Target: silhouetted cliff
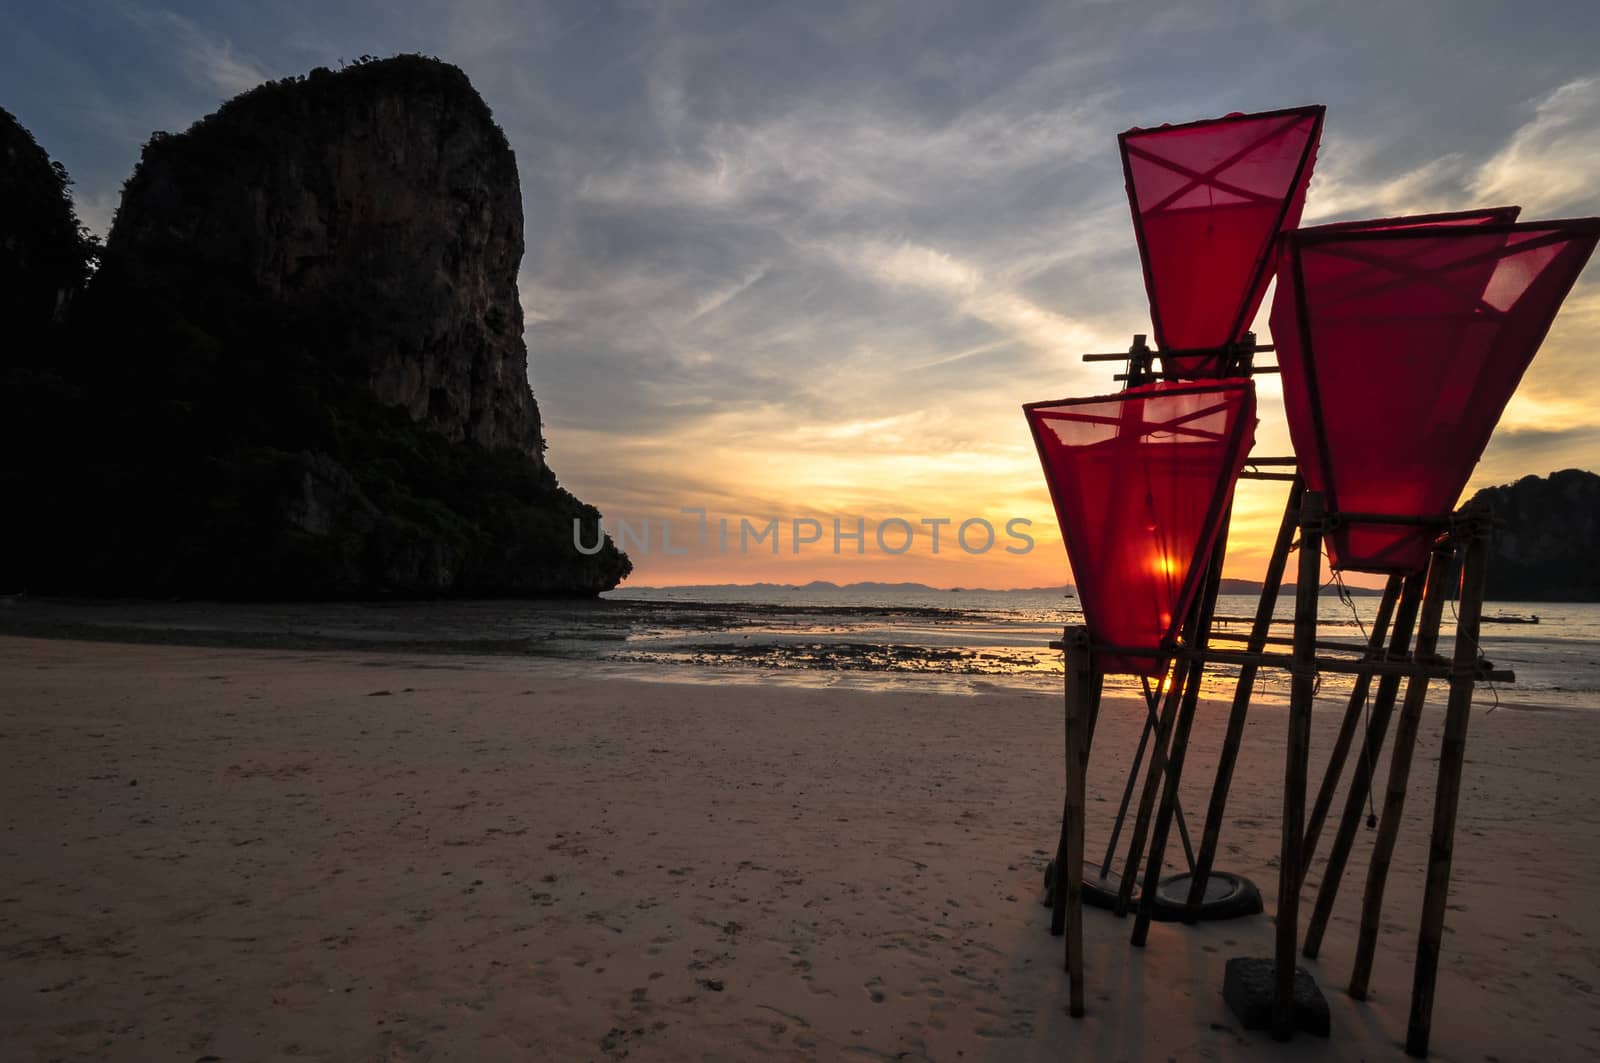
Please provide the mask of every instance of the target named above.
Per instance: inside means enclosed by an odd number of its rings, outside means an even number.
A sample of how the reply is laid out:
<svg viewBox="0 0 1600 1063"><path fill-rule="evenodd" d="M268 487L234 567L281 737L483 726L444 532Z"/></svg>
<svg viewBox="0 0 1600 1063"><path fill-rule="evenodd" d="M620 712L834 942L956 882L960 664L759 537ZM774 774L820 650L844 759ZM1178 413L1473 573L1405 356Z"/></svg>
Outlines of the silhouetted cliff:
<svg viewBox="0 0 1600 1063"><path fill-rule="evenodd" d="M34 360L51 376L6 431L31 457L0 484L27 516L8 532L0 585L72 592L233 596L591 594L616 585L632 566L610 543L592 557L572 546L573 517L592 529L599 515L560 488L544 461L539 415L528 383L516 275L523 249L521 197L515 159L488 109L460 69L409 55L267 84L230 101L180 135L154 134L125 189L100 268L73 311L69 338Z"/></svg>
<svg viewBox="0 0 1600 1063"><path fill-rule="evenodd" d="M1600 474L1572 469L1552 473L1548 478L1528 476L1510 485L1487 488L1478 492L1471 501L1488 503L1504 526L1497 530L1490 557L1487 598L1518 601L1600 601Z"/></svg>
<svg viewBox="0 0 1600 1063"><path fill-rule="evenodd" d="M55 324L64 321L71 300L87 279L89 264L96 251L95 243L80 226L68 190L70 181L63 166L53 161L9 112L0 107L0 334L7 337L1 359L10 364Z"/></svg>

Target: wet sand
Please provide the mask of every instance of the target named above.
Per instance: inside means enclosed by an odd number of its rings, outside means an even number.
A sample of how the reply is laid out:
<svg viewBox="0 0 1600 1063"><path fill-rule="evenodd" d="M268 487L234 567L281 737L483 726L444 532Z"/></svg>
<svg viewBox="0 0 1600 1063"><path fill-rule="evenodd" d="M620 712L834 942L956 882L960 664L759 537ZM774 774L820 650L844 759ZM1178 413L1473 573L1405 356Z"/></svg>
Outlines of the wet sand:
<svg viewBox="0 0 1600 1063"><path fill-rule="evenodd" d="M1286 1049L1238 1025L1219 995L1227 957L1270 954L1283 734L1282 707L1265 702L1249 727L1220 866L1252 877L1268 895L1268 915L1193 928L1156 924L1144 951L1127 945L1131 923L1088 911L1089 1016L1068 1019L1061 947L1038 900L1041 871L1057 832L1061 787L1059 698L1020 691L979 697L919 692L915 678L888 692L588 678L576 663L483 657L160 646L0 638L0 1057L7 1060L992 1059L1283 1059ZM1600 712L1499 710L1474 716L1434 1029L1437 1060L1589 1059L1600 1056L1600 785ZM1443 696L1428 709L1368 1004L1344 995L1371 832L1363 830L1316 973L1333 1009L1332 1039L1298 1038L1289 1052L1305 1060L1401 1057ZM1103 709L1090 788L1089 850L1102 848L1141 720L1130 701ZM1189 757L1185 805L1203 810L1225 705L1203 705ZM1312 779L1342 709L1332 699L1318 703Z"/></svg>

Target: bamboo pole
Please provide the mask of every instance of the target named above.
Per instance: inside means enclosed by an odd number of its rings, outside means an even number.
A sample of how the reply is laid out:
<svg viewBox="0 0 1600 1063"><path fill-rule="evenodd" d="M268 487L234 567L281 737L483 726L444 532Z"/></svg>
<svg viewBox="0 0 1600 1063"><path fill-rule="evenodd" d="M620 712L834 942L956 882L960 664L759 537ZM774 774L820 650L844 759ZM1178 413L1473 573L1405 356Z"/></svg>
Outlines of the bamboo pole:
<svg viewBox="0 0 1600 1063"><path fill-rule="evenodd" d="M1104 860L1099 869L1102 881L1109 875L1126 815L1138 777L1149 740L1157 725L1156 704L1158 697L1152 690L1146 678L1143 693L1146 709L1146 716L1134 759L1125 784L1123 793L1113 825Z"/></svg>
<svg viewBox="0 0 1600 1063"><path fill-rule="evenodd" d="M1067 918L1065 963L1069 978L1070 1015L1080 1018L1084 1013L1084 944L1082 886L1084 859L1084 821L1086 813L1086 781L1095 683L1088 630L1080 627L1068 631L1066 639L1066 827L1064 831L1065 905Z"/></svg>
<svg viewBox="0 0 1600 1063"><path fill-rule="evenodd" d="M1432 1012L1453 859L1453 842L1464 764L1464 755L1475 682L1473 665L1478 652L1478 639L1486 577L1487 527L1479 526L1467 532L1460 599L1454 646L1456 673L1452 676L1439 766L1425 891L1415 966L1411 1006L1406 1045L1407 1053L1418 1058L1428 1055Z"/></svg>
<svg viewBox="0 0 1600 1063"><path fill-rule="evenodd" d="M1085 750L1091 748L1101 706L1104 676L1099 670L1091 669L1091 677L1089 685L1089 707L1087 729L1085 740Z"/></svg>
<svg viewBox="0 0 1600 1063"><path fill-rule="evenodd" d="M1087 628L1066 628L1061 646L1065 653L1064 722L1068 743L1066 756L1068 792L1064 800L1062 824L1048 896L1052 912L1051 932L1055 937L1065 933L1068 915L1067 900L1065 891L1066 855L1070 817L1072 766L1076 760L1072 745L1075 741L1082 745L1085 763L1099 712L1104 675L1095 670L1081 680L1073 671L1075 652L1087 652L1088 642ZM1076 713L1083 715L1084 725L1081 737L1075 738L1071 729ZM1081 634L1084 641L1082 649L1075 649L1073 641ZM1081 883L1081 865L1077 872Z"/></svg>
<svg viewBox="0 0 1600 1063"><path fill-rule="evenodd" d="M1191 669L1196 666L1191 662L1181 659L1174 662L1169 687L1151 747L1150 761L1133 831L1123 875L1121 879L1114 911L1119 918L1127 915L1140 858L1144 851L1151 819L1165 766L1167 744L1175 721L1179 703ZM1198 612L1198 597L1184 628L1186 638L1190 634Z"/></svg>
<svg viewBox="0 0 1600 1063"><path fill-rule="evenodd" d="M1387 788L1366 882L1355 958L1348 993L1357 1000L1366 999L1381 913L1384 890L1404 808L1411 761L1429 682L1426 676L1415 676L1408 684L1396 728ZM1436 649L1454 547L1453 541L1447 540L1435 551L1430 565L1416 646L1417 654L1432 654Z"/></svg>
<svg viewBox="0 0 1600 1063"><path fill-rule="evenodd" d="M1303 857L1300 873L1302 882L1313 859L1317 843L1333 799L1334 792L1343 773L1346 760L1364 709L1373 674L1369 671L1356 676L1345 714L1330 754L1326 770L1306 825L1303 843ZM1392 574L1387 580L1367 644L1367 657L1376 660L1381 658L1390 622L1400 594L1403 578Z"/></svg>
<svg viewBox="0 0 1600 1063"><path fill-rule="evenodd" d="M1327 674L1350 674L1397 675L1405 679L1421 676L1448 680L1454 672L1452 661L1435 655L1415 655L1399 660L1364 660L1318 656L1316 662L1318 671ZM1236 665L1251 664L1293 670L1294 654L1253 653L1209 647L1203 650L1187 647L1178 647L1163 655L1181 661ZM1507 669L1494 669L1481 662L1473 666L1479 681L1514 682L1515 672ZM1155 657L1148 649L1101 644L1094 647L1097 653L1116 656Z"/></svg>
<svg viewBox="0 0 1600 1063"><path fill-rule="evenodd" d="M1069 627L1063 629L1063 636L1060 645L1064 655L1063 717L1064 727L1064 797L1058 844L1055 852L1049 897L1051 909L1050 932L1052 936L1062 936L1066 930L1068 902L1065 878L1070 829L1074 808L1072 789L1075 752L1073 733L1075 688L1073 670L1072 644L1078 629Z"/></svg>
<svg viewBox="0 0 1600 1063"><path fill-rule="evenodd" d="M1219 842L1220 832L1235 766L1242 739L1258 665L1247 662L1241 666L1209 803L1200 848L1195 864L1185 910L1185 922L1193 922L1197 919ZM1262 592L1247 644L1248 652L1260 653L1264 648L1271 624L1295 530L1298 526L1303 485L1298 477L1291 485L1282 520L1264 578Z"/></svg>
<svg viewBox="0 0 1600 1063"><path fill-rule="evenodd" d="M1198 703L1202 677L1201 667L1197 662L1188 675L1164 775L1164 787L1152 834L1140 902L1131 939L1133 946L1143 947L1146 942L1160 880L1166 845L1179 799L1178 792L1190 734ZM1210 619L1215 611L1230 522L1230 513L1224 512L1199 596L1201 601L1193 645L1203 650L1209 637Z"/></svg>
<svg viewBox="0 0 1600 1063"><path fill-rule="evenodd" d="M1286 749L1278 901L1276 920L1275 982L1272 1030L1275 1040L1289 1040L1294 1030L1293 993L1295 981L1302 835L1316 663L1314 643L1318 616L1324 507L1323 493L1306 490L1302 501L1294 631L1296 639L1292 673Z"/></svg>
<svg viewBox="0 0 1600 1063"><path fill-rule="evenodd" d="M1332 843L1301 953L1308 959L1316 958L1344 873L1353 843L1366 810L1376 764L1382 749L1401 680L1400 674L1391 673L1381 676L1372 708L1367 730L1340 821ZM1425 580L1423 573L1406 577L1394 620L1387 656L1393 658L1406 654L1414 631ZM1303 884L1311 863L1311 856L1308 852L1301 873Z"/></svg>
<svg viewBox="0 0 1600 1063"><path fill-rule="evenodd" d="M1345 641L1317 639L1313 644L1316 649L1362 654L1368 655L1368 645L1353 643ZM1212 642L1221 641L1244 643L1248 644L1250 640L1248 635L1212 631ZM1293 636L1270 636L1261 640L1263 645L1279 645L1294 646Z"/></svg>

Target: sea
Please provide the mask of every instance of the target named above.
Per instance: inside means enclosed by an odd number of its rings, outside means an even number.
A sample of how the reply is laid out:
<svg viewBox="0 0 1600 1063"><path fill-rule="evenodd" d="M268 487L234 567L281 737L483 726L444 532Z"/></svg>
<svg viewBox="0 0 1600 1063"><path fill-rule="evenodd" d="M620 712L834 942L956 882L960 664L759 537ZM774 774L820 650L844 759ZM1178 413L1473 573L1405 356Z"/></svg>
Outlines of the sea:
<svg viewBox="0 0 1600 1063"><path fill-rule="evenodd" d="M979 694L1006 689L1059 691L1063 682L1062 656L1048 644L1083 617L1071 588L1012 591L932 589L915 585L784 586L767 584L750 587L621 588L589 601L487 601L284 603L140 602L9 598L0 603L0 633L184 644L507 656L558 662L571 674L615 674L691 683L795 684ZM1538 618L1538 623L1485 622L1478 649L1495 668L1513 670L1516 681L1480 687L1477 703L1600 710L1600 604L1489 602L1487 618ZM1379 601L1377 595L1343 597L1321 596L1319 638L1363 646ZM1218 634L1245 635L1259 602L1255 594L1223 594L1217 604ZM1218 665L1204 674L1203 696L1232 697L1238 670ZM1287 696L1289 677L1281 668L1262 668L1256 679L1257 694ZM1350 690L1351 676L1325 672L1319 679L1319 696L1335 697ZM1288 637L1293 598L1280 596L1273 635ZM1446 608L1439 652L1452 652L1454 609ZM1136 691L1137 679L1111 676L1108 689Z"/></svg>
<svg viewBox="0 0 1600 1063"><path fill-rule="evenodd" d="M821 672L821 680L866 685L905 677L952 691L974 693L998 687L1059 690L1063 682L1062 654L1049 648L1066 626L1084 622L1071 588L1016 591L762 586L617 590L604 596L608 601L670 622L655 630L642 624L612 656L622 660L748 669L770 678ZM1485 685L1482 699L1544 706L1600 709L1600 604L1489 602L1484 616L1537 622L1486 621L1479 630L1479 651L1495 668L1514 671L1515 682ZM1365 646L1380 596L1323 594L1319 600L1319 639ZM1247 635L1260 601L1257 594L1223 594L1217 599L1217 635ZM1202 694L1215 697L1233 696L1239 670L1219 665L1204 673ZM1288 695L1289 676L1281 669L1261 668L1255 681L1259 693ZM1291 636L1294 597L1285 593L1275 605L1273 636ZM1325 673L1319 677L1319 696L1347 693L1355 680L1347 674ZM1439 652L1453 651L1455 610L1451 604L1445 609ZM1137 690L1138 679L1107 676L1108 689Z"/></svg>

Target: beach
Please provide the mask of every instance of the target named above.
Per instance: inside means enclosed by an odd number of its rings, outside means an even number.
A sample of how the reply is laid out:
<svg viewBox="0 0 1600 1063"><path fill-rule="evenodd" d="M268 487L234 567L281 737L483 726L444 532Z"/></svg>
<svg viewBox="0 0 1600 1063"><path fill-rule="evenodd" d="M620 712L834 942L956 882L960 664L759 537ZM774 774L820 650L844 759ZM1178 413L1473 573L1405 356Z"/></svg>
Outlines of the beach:
<svg viewBox="0 0 1600 1063"><path fill-rule="evenodd" d="M1254 879L1267 897L1268 915L1191 927L1156 923L1143 951L1128 946L1132 921L1086 912L1088 1015L1069 1019L1061 947L1039 902L1042 870L1057 836L1062 785L1061 700L1043 692L933 693L912 683L876 690L599 676L577 663L508 657L139 645L0 637L0 810L0 1055L9 1060L990 1059L1398 1059L1405 1026L1443 696L1435 695L1425 718L1368 1003L1344 994L1371 833L1363 829L1315 973L1332 1007L1333 1035L1281 1045L1240 1027L1220 995L1225 960L1271 952L1284 720L1281 704L1261 703L1247 731L1218 866ZM1480 704L1472 725L1433 1035L1436 1060L1588 1059L1600 1054L1600 913L1594 904L1600 800L1590 769L1600 751L1600 713ZM1101 712L1090 779L1088 850L1101 849L1141 722L1135 702L1111 698ZM1185 774L1185 805L1203 809L1226 705L1203 703ZM1318 701L1311 778L1315 785L1340 707Z"/></svg>

